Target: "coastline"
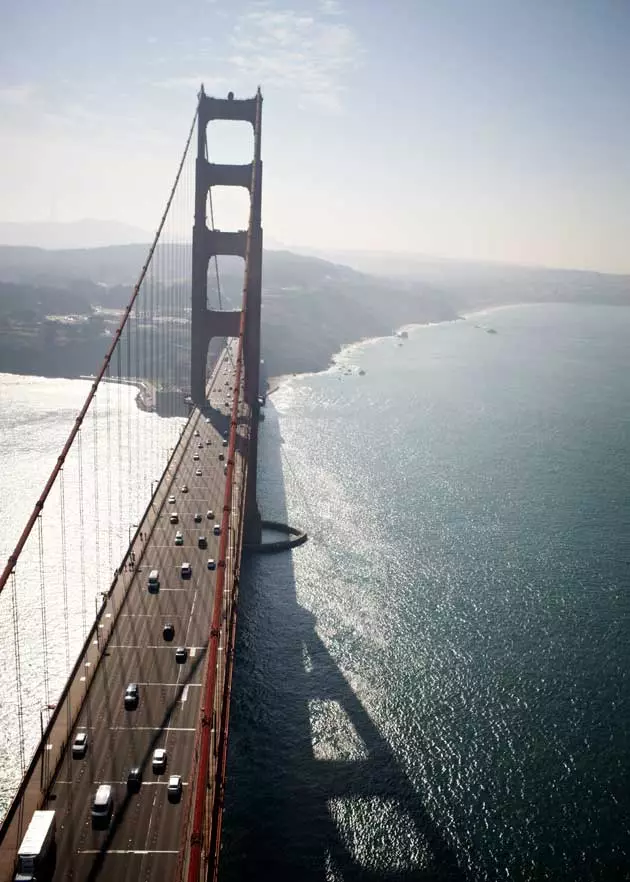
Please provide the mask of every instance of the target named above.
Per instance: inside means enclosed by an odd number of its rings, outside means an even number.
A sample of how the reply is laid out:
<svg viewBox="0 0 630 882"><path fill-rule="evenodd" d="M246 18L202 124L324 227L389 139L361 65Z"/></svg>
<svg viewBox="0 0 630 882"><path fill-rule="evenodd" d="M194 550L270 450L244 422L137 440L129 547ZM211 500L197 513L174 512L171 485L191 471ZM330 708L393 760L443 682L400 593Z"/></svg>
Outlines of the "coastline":
<svg viewBox="0 0 630 882"><path fill-rule="evenodd" d="M268 378L266 396L271 396L290 380L297 377L306 377L334 371L344 366L344 359L352 354L352 352L368 345L372 345L381 341L390 339L394 340L398 339L401 346L406 338L401 336L403 332L407 334L413 331L433 326L467 320L469 315L458 314L451 318L422 322L406 323L394 329L391 334L386 334L363 338L343 345L340 349L333 353L327 366L315 371L306 371L280 374Z"/></svg>

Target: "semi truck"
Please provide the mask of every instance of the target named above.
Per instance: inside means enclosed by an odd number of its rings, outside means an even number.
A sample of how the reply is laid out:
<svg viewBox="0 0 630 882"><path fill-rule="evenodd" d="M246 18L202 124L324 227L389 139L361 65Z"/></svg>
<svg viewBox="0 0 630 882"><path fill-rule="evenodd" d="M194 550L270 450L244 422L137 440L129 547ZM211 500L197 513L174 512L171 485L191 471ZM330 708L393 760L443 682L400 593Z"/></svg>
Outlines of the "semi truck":
<svg viewBox="0 0 630 882"><path fill-rule="evenodd" d="M56 827L55 818L55 811L39 810L34 813L18 851L17 858L17 869L13 882L40 882L49 878L54 856Z"/></svg>

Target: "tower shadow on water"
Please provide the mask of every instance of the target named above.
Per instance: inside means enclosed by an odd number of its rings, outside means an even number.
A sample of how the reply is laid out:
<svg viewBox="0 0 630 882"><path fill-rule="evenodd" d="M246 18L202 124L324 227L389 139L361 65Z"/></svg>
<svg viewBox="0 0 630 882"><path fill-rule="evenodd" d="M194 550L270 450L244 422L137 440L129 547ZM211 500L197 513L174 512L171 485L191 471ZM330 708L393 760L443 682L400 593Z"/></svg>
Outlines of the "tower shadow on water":
<svg viewBox="0 0 630 882"><path fill-rule="evenodd" d="M250 555L244 562L241 583L220 874L221 882L249 879L302 880L366 880L376 882L405 882L409 880L465 880L453 852L437 828L386 740L375 725L317 633L315 616L298 603L292 553L267 556ZM311 720L312 701L338 702L364 746L360 759L318 759L314 753ZM270 402L262 438L260 497L266 510L285 523L288 519L277 416ZM396 804L397 816L406 818L400 835L421 844L411 858L392 853L377 861L366 860L365 841L375 834L361 812L374 803ZM332 807L341 802L358 810L349 812L356 821L341 829Z"/></svg>

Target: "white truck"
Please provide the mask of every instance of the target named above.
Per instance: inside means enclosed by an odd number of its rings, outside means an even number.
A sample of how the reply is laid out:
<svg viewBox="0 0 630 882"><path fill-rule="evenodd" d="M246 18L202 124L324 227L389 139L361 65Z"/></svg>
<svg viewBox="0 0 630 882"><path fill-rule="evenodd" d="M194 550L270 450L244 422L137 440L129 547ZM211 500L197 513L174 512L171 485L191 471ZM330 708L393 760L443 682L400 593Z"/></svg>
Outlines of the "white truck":
<svg viewBox="0 0 630 882"><path fill-rule="evenodd" d="M13 882L38 882L49 877L55 842L56 825L55 818L55 811L49 811L39 810L34 813L18 851L17 871Z"/></svg>

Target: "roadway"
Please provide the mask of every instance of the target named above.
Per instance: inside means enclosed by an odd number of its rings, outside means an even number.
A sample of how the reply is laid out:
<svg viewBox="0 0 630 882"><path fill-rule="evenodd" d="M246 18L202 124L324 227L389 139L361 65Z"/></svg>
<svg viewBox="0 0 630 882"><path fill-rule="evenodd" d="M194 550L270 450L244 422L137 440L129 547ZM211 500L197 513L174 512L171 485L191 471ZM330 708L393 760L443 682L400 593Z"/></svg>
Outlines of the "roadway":
<svg viewBox="0 0 630 882"><path fill-rule="evenodd" d="M193 757L205 667L205 659L217 571L207 569L208 558L218 559L219 536L213 535L213 527L222 517L225 486L224 463L227 453L222 434L195 409L180 443L178 452L155 494L151 523L140 525L135 544L136 568L124 574L129 586L118 610L112 602L105 616L113 621L105 650L101 655L62 760L49 788L47 806L57 812L57 857L53 880L161 880L175 878L189 792L193 785ZM234 368L225 356L216 368L209 391L210 403L227 418L231 409ZM107 830L92 830L91 805L98 785L112 784L115 802L112 820ZM166 788L170 774L182 775L184 793L179 803L168 802ZM69 747L78 731L88 732L88 749L84 759L72 759ZM130 681L139 685L139 704L136 710L124 710L123 695ZM153 773L151 760L155 747L167 749L167 767L163 774ZM138 793L128 793L126 783L130 768L141 766L143 781ZM161 585L158 594L149 594L146 580L151 569L159 569ZM166 643L161 630L167 622L175 624L175 637ZM176 663L175 648L186 645L189 655L185 663ZM181 564L186 561L192 565L192 578L181 578ZM183 533L183 546L173 544L176 531ZM198 548L198 536L206 536L207 549ZM176 510L180 522L171 525L169 516ZM202 515L202 523L194 523L195 512ZM215 518L207 519L207 510L213 510Z"/></svg>

